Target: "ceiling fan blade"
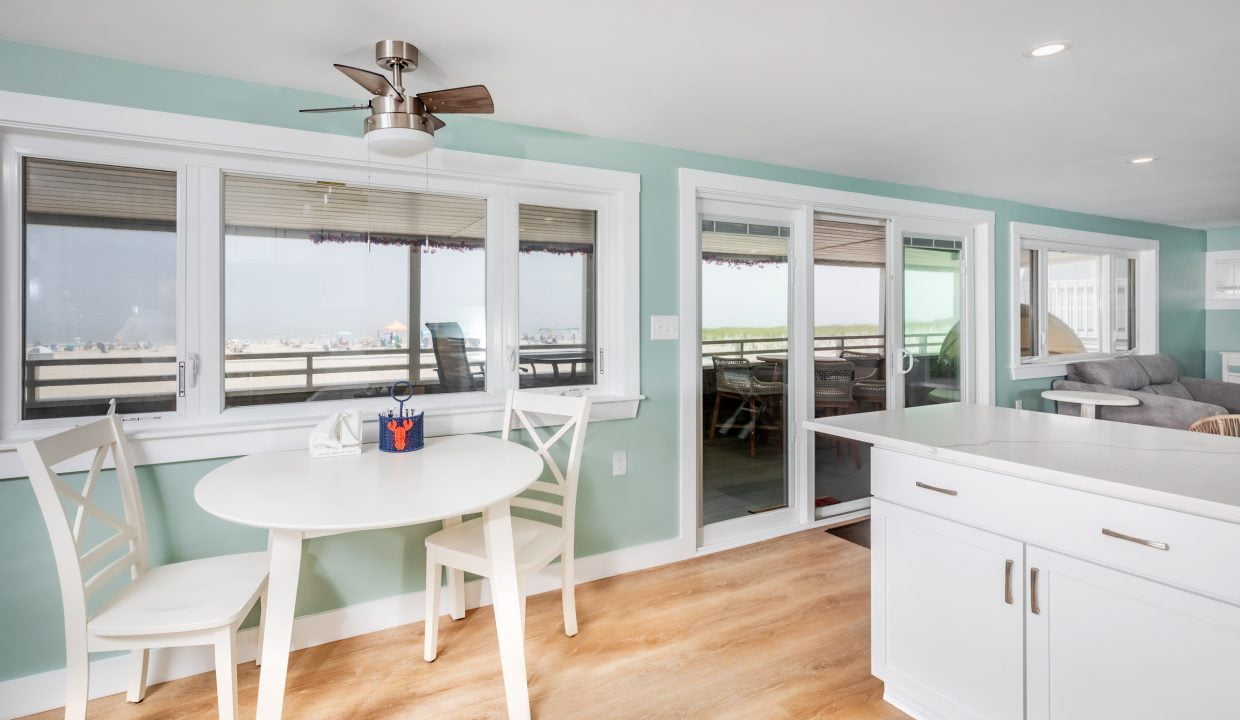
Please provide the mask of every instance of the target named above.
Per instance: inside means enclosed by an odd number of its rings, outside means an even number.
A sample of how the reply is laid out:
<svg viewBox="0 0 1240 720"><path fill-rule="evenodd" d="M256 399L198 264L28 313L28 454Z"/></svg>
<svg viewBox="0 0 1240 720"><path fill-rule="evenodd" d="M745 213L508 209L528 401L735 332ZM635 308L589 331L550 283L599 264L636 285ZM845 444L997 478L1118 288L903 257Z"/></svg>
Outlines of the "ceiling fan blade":
<svg viewBox="0 0 1240 720"><path fill-rule="evenodd" d="M464 87L421 93L416 96L425 104L428 112L447 113L471 113L488 114L494 112L494 105L490 93L484 85L473 85Z"/></svg>
<svg viewBox="0 0 1240 720"><path fill-rule="evenodd" d="M426 116L431 122L435 131L439 130L446 126L445 122L436 116L428 112Z"/></svg>
<svg viewBox="0 0 1240 720"><path fill-rule="evenodd" d="M340 64L334 64L334 67L374 95L403 99L403 95L393 86L386 76L368 70Z"/></svg>
<svg viewBox="0 0 1240 720"><path fill-rule="evenodd" d="M356 105L354 106L302 109L298 112L309 113L320 113L369 109L369 105Z"/></svg>

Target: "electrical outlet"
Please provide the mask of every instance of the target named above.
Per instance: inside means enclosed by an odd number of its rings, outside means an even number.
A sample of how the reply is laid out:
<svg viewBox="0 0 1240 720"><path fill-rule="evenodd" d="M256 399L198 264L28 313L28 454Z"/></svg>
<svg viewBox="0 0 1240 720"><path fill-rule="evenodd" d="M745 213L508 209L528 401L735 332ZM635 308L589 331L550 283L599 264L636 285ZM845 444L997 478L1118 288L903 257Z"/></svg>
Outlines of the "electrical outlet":
<svg viewBox="0 0 1240 720"><path fill-rule="evenodd" d="M651 326L650 330L651 334L651 340L677 340L679 336L679 317L675 315L652 315L650 319Z"/></svg>
<svg viewBox="0 0 1240 720"><path fill-rule="evenodd" d="M618 476L622 476L627 474L627 451L623 450L617 450L613 452L612 463L612 473L613 477Z"/></svg>

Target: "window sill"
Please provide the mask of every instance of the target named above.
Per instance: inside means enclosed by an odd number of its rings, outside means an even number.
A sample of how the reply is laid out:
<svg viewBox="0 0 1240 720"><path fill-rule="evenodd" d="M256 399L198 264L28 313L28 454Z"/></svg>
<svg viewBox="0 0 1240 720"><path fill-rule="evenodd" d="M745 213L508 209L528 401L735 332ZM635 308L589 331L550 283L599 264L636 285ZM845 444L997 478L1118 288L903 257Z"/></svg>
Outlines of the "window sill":
<svg viewBox="0 0 1240 720"><path fill-rule="evenodd" d="M1011 366L1012 379L1017 380L1056 377L1064 377L1067 373L1067 366L1071 363L1113 359L1133 354L1134 353L1119 353L1115 354L1101 353L1083 353L1079 354L1059 356L1053 359L1040 360Z"/></svg>
<svg viewBox="0 0 1240 720"><path fill-rule="evenodd" d="M146 465L233 457L256 453L306 449L310 431L326 414L311 417L204 425L169 425L158 428L133 430L129 433L137 465ZM501 402L427 410L427 435L432 437L498 431L502 428L504 407ZM594 395L590 422L635 418L643 395ZM16 451L17 444L59 432L61 428L38 431L32 430L0 440L0 480L26 477ZM371 417L363 420L363 440L367 443L377 442L377 418ZM63 463L64 471L82 471L87 469L87 458L83 456Z"/></svg>

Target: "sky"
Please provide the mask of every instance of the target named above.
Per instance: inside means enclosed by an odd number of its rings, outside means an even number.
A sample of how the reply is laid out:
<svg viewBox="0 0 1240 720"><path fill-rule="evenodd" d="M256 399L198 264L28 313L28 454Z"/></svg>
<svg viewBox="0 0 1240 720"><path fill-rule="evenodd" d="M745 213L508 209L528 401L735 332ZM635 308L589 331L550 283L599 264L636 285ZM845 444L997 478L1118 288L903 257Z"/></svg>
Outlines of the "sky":
<svg viewBox="0 0 1240 720"><path fill-rule="evenodd" d="M250 341L374 336L393 321L408 325L408 260L405 248L357 243L310 243L306 239L230 236L225 237L225 336ZM26 343L127 340L165 344L175 341L176 242L174 233L31 225L27 236L29 291ZM787 325L787 265L726 266L707 263L702 270L702 327L776 327ZM482 250L441 250L422 254L421 322L457 321L468 337L485 339L485 256ZM546 328L570 329L582 327L582 264L590 256L521 253L519 332L531 336ZM879 269L815 266L815 325L880 323ZM909 322L930 321L953 316L952 274L910 272L907 283Z"/></svg>
<svg viewBox="0 0 1240 720"><path fill-rule="evenodd" d="M405 248L357 243L312 243L304 239L228 235L225 239L225 337L249 341L289 339L316 340L325 338L374 336L393 321L408 325L408 256ZM176 341L176 239L174 233L32 225L27 236L29 290L26 344L116 340L169 344ZM420 322L457 321L467 337L485 339L485 253L480 250L440 250L422 254ZM546 328L580 328L582 321L582 264L586 256L523 252L519 330L530 335Z"/></svg>
<svg viewBox="0 0 1240 720"><path fill-rule="evenodd" d="M787 264L779 264L735 266L702 263L702 328L739 327L778 327L787 325ZM814 322L815 326L863 324L879 326L882 311L881 292L881 270L873 268L815 265ZM944 321L954 316L957 297L953 291L954 275L941 272L921 272L910 270L906 275L906 316L909 323Z"/></svg>

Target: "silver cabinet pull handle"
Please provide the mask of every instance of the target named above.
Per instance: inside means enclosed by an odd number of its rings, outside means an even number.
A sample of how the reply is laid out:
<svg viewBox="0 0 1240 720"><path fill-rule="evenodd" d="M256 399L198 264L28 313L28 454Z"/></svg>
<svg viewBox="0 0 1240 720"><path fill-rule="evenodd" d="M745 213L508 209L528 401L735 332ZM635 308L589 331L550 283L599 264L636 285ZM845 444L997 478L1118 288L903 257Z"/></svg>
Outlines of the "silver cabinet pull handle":
<svg viewBox="0 0 1240 720"><path fill-rule="evenodd" d="M1166 543L1153 541L1129 535L1106 528L1101 529L1102 535L1134 543L1155 549L1165 551L1169 551L1169 544Z"/></svg>
<svg viewBox="0 0 1240 720"><path fill-rule="evenodd" d="M1004 602L1009 605L1013 604L1013 592L1012 575L1014 564L1014 560L1010 559L1006 559L1005 564Z"/></svg>
<svg viewBox="0 0 1240 720"><path fill-rule="evenodd" d="M1038 585L1039 569L1035 567L1030 569L1030 609L1033 615L1040 614L1040 606L1038 596Z"/></svg>
<svg viewBox="0 0 1240 720"><path fill-rule="evenodd" d="M919 481L915 482L916 487L925 489L951 496L956 496L959 494L956 490L930 485Z"/></svg>

